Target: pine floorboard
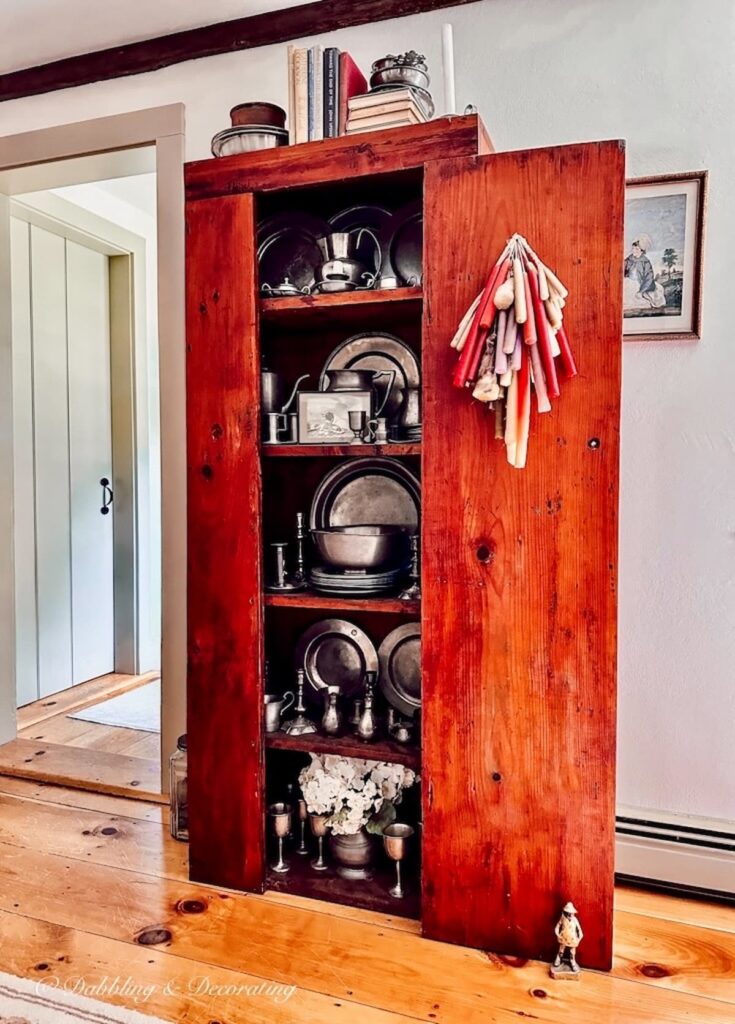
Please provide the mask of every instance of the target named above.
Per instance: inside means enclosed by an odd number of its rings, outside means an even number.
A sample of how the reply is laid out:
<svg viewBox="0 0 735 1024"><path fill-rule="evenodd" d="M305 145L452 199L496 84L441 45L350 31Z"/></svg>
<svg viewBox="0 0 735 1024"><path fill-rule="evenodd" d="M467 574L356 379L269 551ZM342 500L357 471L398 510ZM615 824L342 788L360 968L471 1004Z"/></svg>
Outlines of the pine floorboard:
<svg viewBox="0 0 735 1024"><path fill-rule="evenodd" d="M189 883L186 878L186 847L169 838L163 806L7 778L0 780L0 943L5 971L33 978L66 980L83 975L90 983L105 976L131 976L139 986L150 986L150 996L142 1005L129 993L108 998L172 1021L238 1024L333 1024L397 1024L411 1020L503 1024L525 1018L555 1024L731 1023L735 1017L735 909L620 888L615 915L615 965L610 975L586 971L578 984L551 981L546 965L517 961L421 939L416 923L284 895L252 896ZM153 928L168 934L151 947L138 940Z"/></svg>
<svg viewBox="0 0 735 1024"><path fill-rule="evenodd" d="M24 779L140 799L161 800L160 787L160 734L72 718L73 713L155 681L160 676L155 671L140 675L108 674L77 685L18 709L18 738L0 746L0 773Z"/></svg>

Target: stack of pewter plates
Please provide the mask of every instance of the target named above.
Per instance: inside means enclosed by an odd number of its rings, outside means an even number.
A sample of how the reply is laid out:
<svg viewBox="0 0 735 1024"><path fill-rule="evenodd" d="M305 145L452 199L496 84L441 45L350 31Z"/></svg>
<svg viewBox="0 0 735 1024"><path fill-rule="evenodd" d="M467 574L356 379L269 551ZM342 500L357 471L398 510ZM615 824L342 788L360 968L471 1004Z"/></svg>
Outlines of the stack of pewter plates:
<svg viewBox="0 0 735 1024"><path fill-rule="evenodd" d="M365 570L348 570L323 566L313 568L309 574L309 582L314 591L337 596L371 596L393 590L400 586L406 576L406 566L376 573Z"/></svg>

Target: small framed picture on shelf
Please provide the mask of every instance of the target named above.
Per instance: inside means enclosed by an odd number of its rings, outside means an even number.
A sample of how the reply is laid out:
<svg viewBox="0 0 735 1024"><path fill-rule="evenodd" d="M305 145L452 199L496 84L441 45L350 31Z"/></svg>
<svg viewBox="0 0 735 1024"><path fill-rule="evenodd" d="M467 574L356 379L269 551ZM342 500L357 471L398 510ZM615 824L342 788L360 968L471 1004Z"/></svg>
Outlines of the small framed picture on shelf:
<svg viewBox="0 0 735 1024"><path fill-rule="evenodd" d="M701 305L704 229L707 195L708 171L695 172L631 179L626 184L623 326L624 340L631 341L698 340L701 335Z"/></svg>
<svg viewBox="0 0 735 1024"><path fill-rule="evenodd" d="M365 423L371 419L373 395L371 391L347 391L305 392L298 393L298 436L300 444L348 444L357 439L350 424L350 412L365 413Z"/></svg>

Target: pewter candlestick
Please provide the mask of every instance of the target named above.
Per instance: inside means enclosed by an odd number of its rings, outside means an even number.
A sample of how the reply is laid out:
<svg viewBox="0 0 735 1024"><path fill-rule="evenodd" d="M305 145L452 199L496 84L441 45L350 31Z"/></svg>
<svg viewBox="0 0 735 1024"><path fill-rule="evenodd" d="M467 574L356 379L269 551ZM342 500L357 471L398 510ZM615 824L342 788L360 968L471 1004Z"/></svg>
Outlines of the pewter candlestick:
<svg viewBox="0 0 735 1024"><path fill-rule="evenodd" d="M306 535L305 524L305 517L303 512L296 512L296 569L292 577L292 582L297 585L306 585L305 560L305 556L304 543Z"/></svg>
<svg viewBox="0 0 735 1024"><path fill-rule="evenodd" d="M270 582L266 584L266 589L271 592L291 592L302 589L307 585L304 578L299 579L296 574L290 575L287 569L286 556L288 543L284 541L272 542L269 546L273 553L273 561L274 575Z"/></svg>
<svg viewBox="0 0 735 1024"><path fill-rule="evenodd" d="M421 596L420 582L419 551L419 539L418 534L413 534L410 539L411 551L411 564L409 572L409 577L412 581L409 587L403 590L399 595L399 599L408 601L415 600L419 600Z"/></svg>
<svg viewBox="0 0 735 1024"><path fill-rule="evenodd" d="M305 799L298 799L298 806L300 829L300 838L299 845L295 852L300 855L306 855L309 853L305 840L305 827L308 814Z"/></svg>
<svg viewBox="0 0 735 1024"><path fill-rule="evenodd" d="M297 670L297 704L294 706L295 716L282 724L281 730L290 735L303 735L318 732L316 724L305 715L306 709L304 702L304 689L305 673L303 668Z"/></svg>

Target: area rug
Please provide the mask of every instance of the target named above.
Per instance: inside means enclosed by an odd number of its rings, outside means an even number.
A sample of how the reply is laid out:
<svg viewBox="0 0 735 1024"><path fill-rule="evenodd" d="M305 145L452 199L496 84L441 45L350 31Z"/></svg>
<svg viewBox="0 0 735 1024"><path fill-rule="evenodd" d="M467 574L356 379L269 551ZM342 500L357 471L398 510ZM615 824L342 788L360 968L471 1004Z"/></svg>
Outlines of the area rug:
<svg viewBox="0 0 735 1024"><path fill-rule="evenodd" d="M84 709L75 712L68 717L110 726L121 727L150 732L160 732L160 720L161 688L159 679Z"/></svg>
<svg viewBox="0 0 735 1024"><path fill-rule="evenodd" d="M90 1024L164 1024L162 1020L125 1007L105 1003L65 990L63 981L57 979L31 980L0 973L0 1024L79 1024L84 1021Z"/></svg>

